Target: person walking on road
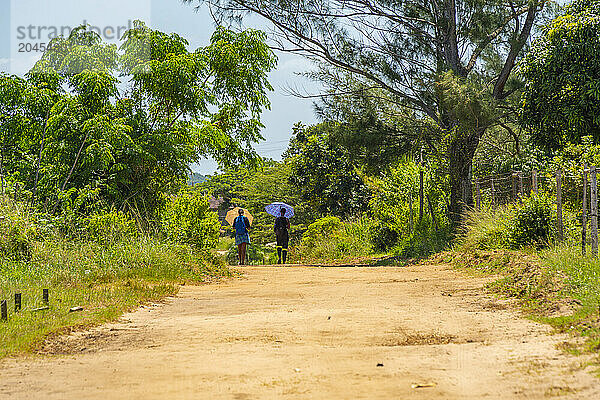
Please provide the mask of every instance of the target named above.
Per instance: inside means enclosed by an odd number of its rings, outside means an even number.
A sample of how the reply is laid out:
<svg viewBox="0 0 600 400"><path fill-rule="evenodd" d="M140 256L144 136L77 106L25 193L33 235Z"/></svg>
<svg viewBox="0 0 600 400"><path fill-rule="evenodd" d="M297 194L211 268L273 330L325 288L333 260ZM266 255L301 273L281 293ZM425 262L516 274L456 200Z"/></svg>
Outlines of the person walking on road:
<svg viewBox="0 0 600 400"><path fill-rule="evenodd" d="M233 225L235 229L235 242L238 247L238 255L239 265L245 265L246 260L246 256L247 246L250 242L249 231L251 227L249 219L244 215L244 210L240 208L238 212L239 216L235 218Z"/></svg>
<svg viewBox="0 0 600 400"><path fill-rule="evenodd" d="M286 264L287 256L288 252L289 236L290 223L288 218L286 216L286 209L282 207L280 211L280 216L276 218L274 227L274 231L276 235L278 260L278 264Z"/></svg>

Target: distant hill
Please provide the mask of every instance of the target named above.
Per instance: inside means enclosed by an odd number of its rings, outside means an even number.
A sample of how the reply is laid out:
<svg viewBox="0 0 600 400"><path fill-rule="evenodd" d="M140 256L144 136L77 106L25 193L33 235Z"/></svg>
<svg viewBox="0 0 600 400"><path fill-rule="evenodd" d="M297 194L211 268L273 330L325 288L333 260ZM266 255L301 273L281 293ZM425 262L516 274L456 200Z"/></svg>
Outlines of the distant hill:
<svg viewBox="0 0 600 400"><path fill-rule="evenodd" d="M203 182L207 180L208 176L203 175L199 173L192 172L189 176L188 179L188 184L192 186Z"/></svg>

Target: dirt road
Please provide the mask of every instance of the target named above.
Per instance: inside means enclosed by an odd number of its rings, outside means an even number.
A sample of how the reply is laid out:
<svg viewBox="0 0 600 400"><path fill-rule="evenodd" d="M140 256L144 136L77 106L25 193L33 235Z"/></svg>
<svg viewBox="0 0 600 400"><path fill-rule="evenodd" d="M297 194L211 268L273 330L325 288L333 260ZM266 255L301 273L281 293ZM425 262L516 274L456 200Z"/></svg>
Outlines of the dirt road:
<svg viewBox="0 0 600 400"><path fill-rule="evenodd" d="M474 278L443 266L421 266L404 268L278 268L256 267L243 269L246 277L218 284L196 287L183 287L178 297L124 316L120 322L55 340L46 345L46 355L2 362L0 374L0 399L423 399L526 399L559 398L600 399L600 383L580 366L584 359L567 356L555 347L566 337L549 334L549 328L523 319L503 301L484 294L483 286L489 278Z"/></svg>

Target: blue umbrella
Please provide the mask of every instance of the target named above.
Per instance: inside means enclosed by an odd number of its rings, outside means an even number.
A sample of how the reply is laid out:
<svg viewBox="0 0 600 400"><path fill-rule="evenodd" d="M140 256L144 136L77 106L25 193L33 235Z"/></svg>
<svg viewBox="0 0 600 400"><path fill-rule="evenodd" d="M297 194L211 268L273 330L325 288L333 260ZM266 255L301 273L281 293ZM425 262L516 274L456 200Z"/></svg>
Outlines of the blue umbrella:
<svg viewBox="0 0 600 400"><path fill-rule="evenodd" d="M293 207L281 202L275 202L265 207L265 211L269 214L273 216L277 217L281 216L281 209L283 208L286 210L285 217L290 218L294 216L294 209Z"/></svg>

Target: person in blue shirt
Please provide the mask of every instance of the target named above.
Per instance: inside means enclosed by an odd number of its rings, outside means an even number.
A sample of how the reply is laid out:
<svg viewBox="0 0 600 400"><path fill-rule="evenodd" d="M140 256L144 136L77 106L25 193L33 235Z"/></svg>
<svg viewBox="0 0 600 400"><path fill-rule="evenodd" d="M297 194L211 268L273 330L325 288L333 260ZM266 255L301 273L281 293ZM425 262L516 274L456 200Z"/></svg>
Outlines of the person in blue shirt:
<svg viewBox="0 0 600 400"><path fill-rule="evenodd" d="M287 254L288 254L289 234L290 224L289 219L285 217L286 212L286 208L281 208L280 213L280 217L276 218L274 227L274 231L276 235L278 260L278 264L286 264Z"/></svg>
<svg viewBox="0 0 600 400"><path fill-rule="evenodd" d="M249 232L251 226L248 218L244 214L244 210L240 209L238 212L239 216L235 218L233 225L235 229L235 242L238 247L238 255L239 265L245 265L247 245L250 243Z"/></svg>

